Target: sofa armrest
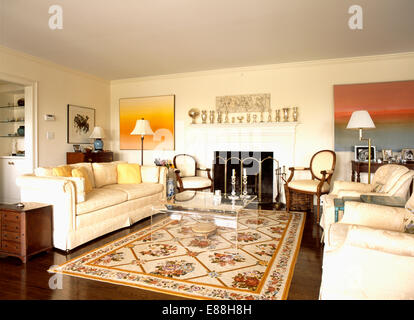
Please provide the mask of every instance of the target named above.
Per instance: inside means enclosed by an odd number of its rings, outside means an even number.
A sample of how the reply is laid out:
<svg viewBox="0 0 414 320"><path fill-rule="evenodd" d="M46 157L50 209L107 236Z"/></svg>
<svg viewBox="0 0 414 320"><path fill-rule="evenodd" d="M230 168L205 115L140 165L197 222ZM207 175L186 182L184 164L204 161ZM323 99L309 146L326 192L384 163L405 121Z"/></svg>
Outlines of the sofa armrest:
<svg viewBox="0 0 414 320"><path fill-rule="evenodd" d="M63 243L54 243L55 247L64 248L66 247L66 239L62 238L71 230L76 229L76 194L75 183L72 181L63 177L40 177L29 174L20 176L16 179L16 183L20 187L21 197L21 201L26 202L39 202L53 205L53 224L54 242L59 241ZM56 237L56 235L61 235L60 237ZM55 240L59 238L61 240Z"/></svg>
<svg viewBox="0 0 414 320"><path fill-rule="evenodd" d="M374 228L403 232L404 230L404 219L406 215L406 211L404 208L384 206L373 204L357 202L347 201L345 204L343 217L340 222L346 224L353 224L366 226Z"/></svg>
<svg viewBox="0 0 414 320"><path fill-rule="evenodd" d="M414 235L406 233L375 228L353 224L337 223L330 226L327 244L332 251L344 245L353 246L372 250L376 250L397 255L414 257Z"/></svg>
<svg viewBox="0 0 414 320"><path fill-rule="evenodd" d="M338 180L333 183L331 194L336 194L338 195L340 191L353 191L361 193L365 193L370 192L373 190L373 185L364 183L353 182L347 181L342 181Z"/></svg>

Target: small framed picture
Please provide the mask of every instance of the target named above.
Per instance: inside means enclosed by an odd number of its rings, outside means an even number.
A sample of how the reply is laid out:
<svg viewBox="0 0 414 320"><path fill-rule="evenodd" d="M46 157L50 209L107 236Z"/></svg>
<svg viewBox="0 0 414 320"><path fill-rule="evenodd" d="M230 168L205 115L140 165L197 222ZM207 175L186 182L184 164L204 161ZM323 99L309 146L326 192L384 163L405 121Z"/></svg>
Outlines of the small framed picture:
<svg viewBox="0 0 414 320"><path fill-rule="evenodd" d="M386 162L390 162L393 156L393 154L392 150L388 149L383 149L382 152L383 161Z"/></svg>
<svg viewBox="0 0 414 320"><path fill-rule="evenodd" d="M363 161L367 162L369 157L368 156L368 146L354 146L355 157L355 161L359 161L363 162ZM375 146L371 146L371 161L376 161L376 148Z"/></svg>
<svg viewBox="0 0 414 320"><path fill-rule="evenodd" d="M72 144L86 144L90 143L90 136L94 128L95 124L95 109L91 108L73 105L67 104L67 143Z"/></svg>
<svg viewBox="0 0 414 320"><path fill-rule="evenodd" d="M78 144L74 144L73 147L74 152L81 152L81 146Z"/></svg>
<svg viewBox="0 0 414 320"><path fill-rule="evenodd" d="M414 161L414 149L402 149L401 153L402 157L402 160L409 161Z"/></svg>

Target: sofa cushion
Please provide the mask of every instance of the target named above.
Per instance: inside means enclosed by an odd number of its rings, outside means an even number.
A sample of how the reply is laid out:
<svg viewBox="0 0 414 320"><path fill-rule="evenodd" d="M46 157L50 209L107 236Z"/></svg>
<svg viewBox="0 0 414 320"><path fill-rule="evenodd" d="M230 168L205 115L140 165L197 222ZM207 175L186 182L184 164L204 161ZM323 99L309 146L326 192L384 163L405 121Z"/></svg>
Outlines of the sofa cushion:
<svg viewBox="0 0 414 320"><path fill-rule="evenodd" d="M113 163L92 163L93 171L95 180L95 184L96 188L99 188L106 185L115 184L117 183L117 164Z"/></svg>
<svg viewBox="0 0 414 320"><path fill-rule="evenodd" d="M85 193L91 192L93 188L87 171L85 167L81 167L73 169L72 170L72 177L84 178L84 187Z"/></svg>
<svg viewBox="0 0 414 320"><path fill-rule="evenodd" d="M91 183L92 188L94 188L96 187L95 182L93 170L92 165L90 162L83 162L81 163L71 164L72 169L82 168L86 169L87 173L88 173L89 179Z"/></svg>
<svg viewBox="0 0 414 320"><path fill-rule="evenodd" d="M141 172L142 182L147 183L158 183L159 179L159 167L157 166L142 166L141 168Z"/></svg>
<svg viewBox="0 0 414 320"><path fill-rule="evenodd" d="M53 174L54 176L65 177L71 177L72 175L72 168L68 165L64 165L60 166L53 168Z"/></svg>
<svg viewBox="0 0 414 320"><path fill-rule="evenodd" d="M126 163L124 164L118 164L117 167L117 183L120 184L138 184L142 182L141 175L141 166L138 164L132 164Z"/></svg>
<svg viewBox="0 0 414 320"><path fill-rule="evenodd" d="M137 199L153 195L163 191L163 185L156 183L141 183L139 184L116 184L104 186L103 189L114 190L125 192L127 195L129 200Z"/></svg>
<svg viewBox="0 0 414 320"><path fill-rule="evenodd" d="M319 180L293 180L287 185L291 188L299 190L311 192L315 192L317 191L317 187L320 182ZM329 184L325 181L321 189L321 192L328 192L330 188Z"/></svg>
<svg viewBox="0 0 414 320"><path fill-rule="evenodd" d="M119 190L111 189L100 188L96 188L89 192L86 196L85 201L76 205L76 214L79 215L85 214L94 211L108 207L127 201L128 195L124 192Z"/></svg>
<svg viewBox="0 0 414 320"><path fill-rule="evenodd" d="M379 186L380 192L387 193L397 182L403 175L410 170L406 167L401 165L393 164L390 164L379 167L375 173L373 181L373 186L375 187Z"/></svg>

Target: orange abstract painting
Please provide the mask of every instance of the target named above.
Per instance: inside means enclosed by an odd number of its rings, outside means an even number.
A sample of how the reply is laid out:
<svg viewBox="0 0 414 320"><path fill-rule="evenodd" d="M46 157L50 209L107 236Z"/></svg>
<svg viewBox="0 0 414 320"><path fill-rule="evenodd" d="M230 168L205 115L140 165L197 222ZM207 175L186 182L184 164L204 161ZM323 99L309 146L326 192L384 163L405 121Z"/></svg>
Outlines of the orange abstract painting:
<svg viewBox="0 0 414 320"><path fill-rule="evenodd" d="M168 95L164 96L147 97L131 98L124 98L120 99L120 150L141 150L141 137L134 135L130 135L134 128L137 120L143 118L149 121L155 136L145 136L144 141L144 150L164 150L171 151L175 149L175 95Z"/></svg>

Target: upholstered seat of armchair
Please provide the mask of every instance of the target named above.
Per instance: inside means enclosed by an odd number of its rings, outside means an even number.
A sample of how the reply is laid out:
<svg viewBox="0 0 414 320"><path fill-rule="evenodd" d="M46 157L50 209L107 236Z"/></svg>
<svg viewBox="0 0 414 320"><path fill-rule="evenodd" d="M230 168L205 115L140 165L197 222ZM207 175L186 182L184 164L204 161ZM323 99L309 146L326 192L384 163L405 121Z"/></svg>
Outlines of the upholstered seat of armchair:
<svg viewBox="0 0 414 320"><path fill-rule="evenodd" d="M388 164L378 168L374 175L373 180L371 184L346 181L333 181L332 191L328 194L322 195L321 199L323 203L322 208L322 212L320 222L321 227L325 230L330 225L335 222L335 215L334 198L352 197L360 197L360 195L374 195L400 197L407 199L409 195L409 191L414 175L414 171L404 166L395 164Z"/></svg>
<svg viewBox="0 0 414 320"><path fill-rule="evenodd" d="M330 225L326 231L323 261L322 281L320 291L320 299L333 299L337 300L352 299L384 299L389 300L414 299L414 234L412 234L414 223L414 194L408 201L404 208L389 207L357 202L346 202L343 219L339 222Z"/></svg>
<svg viewBox="0 0 414 320"><path fill-rule="evenodd" d="M199 168L196 160L193 156L185 154L179 154L174 157L173 162L175 168L175 172L177 181L177 186L180 193L186 190L202 190L209 189L212 193L213 189L213 181L210 174L211 170L210 168ZM198 170L206 173L207 176L197 175Z"/></svg>

